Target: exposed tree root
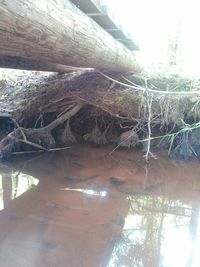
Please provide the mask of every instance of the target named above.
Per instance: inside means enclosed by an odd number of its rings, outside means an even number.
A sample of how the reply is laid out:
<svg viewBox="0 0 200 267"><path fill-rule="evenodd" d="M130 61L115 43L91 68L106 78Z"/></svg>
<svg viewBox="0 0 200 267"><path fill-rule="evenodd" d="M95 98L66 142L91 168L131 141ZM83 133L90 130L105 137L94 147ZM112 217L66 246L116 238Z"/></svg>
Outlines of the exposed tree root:
<svg viewBox="0 0 200 267"><path fill-rule="evenodd" d="M138 144L139 138L137 134L134 130L131 130L124 132L117 138L117 142L118 146L123 147L133 148L134 147Z"/></svg>
<svg viewBox="0 0 200 267"><path fill-rule="evenodd" d="M175 157L188 158L195 156L200 157L199 132L195 131L190 127L199 127L200 109L200 101L199 90L200 80L193 90L189 90L187 83L185 92L180 85L178 90L172 79L170 91L168 88L170 80L166 80L161 87L148 78L134 79L134 75L130 77L117 74L106 75L95 71L80 71L75 73L59 75L53 75L41 80L37 79L25 81L20 87L21 82L16 84L14 90L12 86L0 91L0 112L2 120L7 120L7 126L12 118L17 129L0 142L0 157L7 157L14 151L30 151L33 147L38 150L47 151L58 146L65 146L79 141L83 141L101 145L111 143L117 145L111 153L119 147L133 148L138 144L146 144L145 157L146 161L153 156L152 147L158 146L159 142L165 143L165 148L169 148L169 154ZM9 132L14 129L12 121L12 128L2 126Z"/></svg>
<svg viewBox="0 0 200 267"><path fill-rule="evenodd" d="M59 139L61 140L59 140L61 144L72 144L77 143L77 141L71 129L70 124L70 119L68 119L66 123L65 127L62 133L61 134L60 138Z"/></svg>
<svg viewBox="0 0 200 267"><path fill-rule="evenodd" d="M47 151L50 149L55 147L56 143L51 131L58 126L63 123L74 115L83 107L83 103L78 103L74 105L74 107L69 110L65 113L64 113L48 125L42 128L34 129L27 129L19 127L13 132L12 132L0 142L0 158L6 158L10 156L12 152L16 150L20 147L22 143L26 145L34 147L42 150Z"/></svg>
<svg viewBox="0 0 200 267"><path fill-rule="evenodd" d="M88 142L99 145L104 145L108 142L106 136L107 129L103 132L101 132L97 124L96 125L92 130L91 133L88 133L83 136L83 139Z"/></svg>

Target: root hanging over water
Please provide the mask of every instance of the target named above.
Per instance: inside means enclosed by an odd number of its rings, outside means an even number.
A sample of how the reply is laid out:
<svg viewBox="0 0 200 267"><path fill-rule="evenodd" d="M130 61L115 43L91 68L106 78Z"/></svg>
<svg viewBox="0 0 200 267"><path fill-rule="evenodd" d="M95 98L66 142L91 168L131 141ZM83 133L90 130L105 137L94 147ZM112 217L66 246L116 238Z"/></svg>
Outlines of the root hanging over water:
<svg viewBox="0 0 200 267"><path fill-rule="evenodd" d="M138 144L139 138L137 134L134 130L131 130L124 132L117 138L117 142L118 146L123 147L132 148L136 146Z"/></svg>
<svg viewBox="0 0 200 267"><path fill-rule="evenodd" d="M63 131L60 136L60 143L63 144L72 144L77 143L77 140L74 135L71 129L70 124L70 119L68 119L65 125L65 127Z"/></svg>
<svg viewBox="0 0 200 267"><path fill-rule="evenodd" d="M107 144L106 131L102 132L100 130L97 124L96 125L92 130L91 132L84 135L83 137L84 141L98 145L103 145Z"/></svg>
<svg viewBox="0 0 200 267"><path fill-rule="evenodd" d="M57 75L51 75L37 79L35 78L21 83L16 83L14 89L12 85L0 90L0 119L8 120L15 118L14 126L0 144L0 154L2 158L8 156L14 151L28 150L33 148L46 151L59 145L72 144L78 142L89 142L97 145L114 144L114 151L119 147L132 148L141 144L147 144L145 157L146 161L152 156L153 147L164 139L170 153L174 151L174 155L181 154L188 143L189 152L183 152L191 156L200 156L200 151L195 146L192 138L193 134L188 131L188 138L181 138L178 134L182 128L184 122L191 125L199 122L200 116L200 98L198 88L200 81L195 81L194 87L190 89L191 83L181 78L181 86L179 86L180 80L176 85L176 79L168 78L162 79L130 74L126 75L116 74L103 74L94 70L86 71L83 70L67 74ZM190 129L184 126L186 130Z"/></svg>
<svg viewBox="0 0 200 267"><path fill-rule="evenodd" d="M56 144L55 140L51 132L52 130L70 118L74 115L83 107L83 103L77 103L79 104L75 104L73 108L68 111L60 116L48 125L42 128L32 129L28 129L22 128L20 127L16 130L11 133L0 142L0 158L6 158L10 157L11 153L19 149L22 145L29 148L30 146L35 148L45 150L43 151L48 151L48 149L54 148Z"/></svg>

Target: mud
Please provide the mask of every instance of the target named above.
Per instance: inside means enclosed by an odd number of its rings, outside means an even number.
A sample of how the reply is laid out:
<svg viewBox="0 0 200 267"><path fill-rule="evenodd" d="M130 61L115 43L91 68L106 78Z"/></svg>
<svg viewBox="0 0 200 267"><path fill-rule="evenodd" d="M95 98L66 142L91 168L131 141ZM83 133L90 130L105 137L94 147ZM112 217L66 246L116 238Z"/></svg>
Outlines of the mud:
<svg viewBox="0 0 200 267"><path fill-rule="evenodd" d="M168 266L179 267L185 266L200 267L199 253L200 245L199 217L200 203L200 166L198 161L186 162L175 160L169 160L165 152L161 152L157 160L151 160L150 165L146 166L141 151L117 150L110 155L112 148L108 147L97 148L89 146L78 145L68 150L31 156L14 157L10 163L0 164L0 267L7 267L115 267L122 266L147 267Z"/></svg>

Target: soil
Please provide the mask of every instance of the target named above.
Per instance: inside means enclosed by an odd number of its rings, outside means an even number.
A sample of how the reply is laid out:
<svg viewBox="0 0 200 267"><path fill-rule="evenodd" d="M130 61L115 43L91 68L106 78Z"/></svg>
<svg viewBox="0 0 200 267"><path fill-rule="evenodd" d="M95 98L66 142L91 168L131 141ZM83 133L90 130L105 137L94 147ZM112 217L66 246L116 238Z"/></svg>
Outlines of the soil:
<svg viewBox="0 0 200 267"><path fill-rule="evenodd" d="M113 144L116 148L123 147L132 149L136 147L142 147L143 151L147 153L147 157L156 149L160 149L164 147L169 150L169 155L173 158L178 158L186 160L200 157L199 131L197 126L198 122L197 112L192 118L190 111L196 109L199 100L195 99L195 105L186 95L182 99L159 96L147 95L143 92L133 91L133 89L124 87L117 82L121 79L119 74L109 74L114 80L108 79L96 70L81 70L65 74L39 73L33 73L29 76L25 74L17 78L15 82L8 82L4 83L0 90L0 132L10 134L0 144L0 154L1 158L9 158L13 152L37 149L47 150L60 147L71 145L78 142L83 143L88 143L99 146ZM190 129L186 131L181 131L186 126L186 122L191 124ZM80 106L74 114L73 109Z"/></svg>

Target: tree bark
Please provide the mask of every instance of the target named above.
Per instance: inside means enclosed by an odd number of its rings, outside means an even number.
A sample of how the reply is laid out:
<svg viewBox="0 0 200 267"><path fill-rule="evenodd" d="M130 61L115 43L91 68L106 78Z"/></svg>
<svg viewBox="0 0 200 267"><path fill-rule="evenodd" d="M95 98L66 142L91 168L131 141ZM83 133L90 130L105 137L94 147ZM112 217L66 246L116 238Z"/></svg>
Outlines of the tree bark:
<svg viewBox="0 0 200 267"><path fill-rule="evenodd" d="M78 67L95 68L118 72L122 72L131 71L136 72L140 70L133 53L104 30L94 21L86 15L68 0L44 0L40 1L36 0L0 0L0 34L1 38L0 47L0 54L5 56L14 56L58 64L74 66Z"/></svg>
<svg viewBox="0 0 200 267"><path fill-rule="evenodd" d="M54 72L65 73L73 71L81 70L81 68L80 68L69 66L58 64L47 62L43 62L41 61L24 58L19 57L3 56L0 55L0 66L1 68L22 69L34 71L50 71Z"/></svg>

